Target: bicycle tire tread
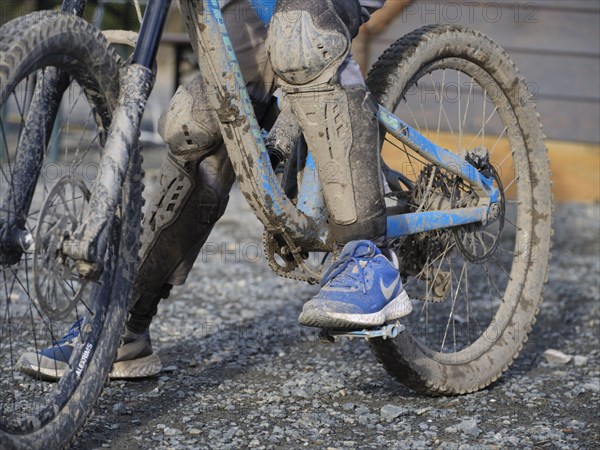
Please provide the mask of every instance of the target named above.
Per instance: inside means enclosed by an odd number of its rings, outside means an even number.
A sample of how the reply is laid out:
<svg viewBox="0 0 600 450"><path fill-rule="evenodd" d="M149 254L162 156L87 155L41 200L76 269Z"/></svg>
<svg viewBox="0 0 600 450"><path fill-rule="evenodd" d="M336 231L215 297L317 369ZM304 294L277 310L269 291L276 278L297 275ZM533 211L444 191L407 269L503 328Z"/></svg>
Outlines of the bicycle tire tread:
<svg viewBox="0 0 600 450"><path fill-rule="evenodd" d="M55 12L37 12L14 20L2 26L0 36L0 95L10 93L10 88L38 68L54 64L58 66L62 56L66 56L75 63L81 64L80 71L92 74L103 91L110 111L116 106L119 88L118 70L120 66L120 59L101 32L92 25L71 14ZM144 177L141 167L142 155L136 151L137 157L132 157L126 180L129 191L123 194L123 225L120 232L119 258L114 267L115 273L121 273L115 280L110 293L119 293L122 300L113 303L99 341L108 345L97 345L88 368L84 375L73 401L65 411L59 411L54 419L44 427L26 435L14 435L0 429L0 448L36 448L41 445L59 448L67 448L75 437L79 434L104 386L116 349L129 304L127 291L131 290L138 263L140 211L143 183L137 176ZM107 367L97 372L93 369L101 364ZM86 389L93 389L89 393L93 398L86 398ZM94 72L94 67L102 67L102 73ZM67 427L58 426L60 416L62 425L69 423ZM104 379L100 380L100 373L106 373ZM107 356L109 348L112 354ZM47 57L48 53L55 58Z"/></svg>
<svg viewBox="0 0 600 450"><path fill-rule="evenodd" d="M367 84L380 103L385 104L386 93L394 83L398 83L404 75L403 69L433 40L456 39L456 34L466 34L479 41L483 40L500 55L500 59L507 67L497 68L516 75L518 85L524 85L525 81L518 69L506 52L481 32L456 25L429 25L408 34L391 45L380 57L369 72ZM392 341L373 341L371 348L376 357L392 375L404 384L417 391L431 395L459 395L474 392L482 389L499 379L509 368L521 352L529 336L528 331L522 340L513 351L511 357L491 376L485 378L474 384L465 383L461 386L440 382L420 372L411 360L411 356L403 355ZM550 206L541 207L550 211L549 229L547 235L538 237L542 247L547 247L547 258L539 275L541 287L540 298L533 313L530 328L534 325L543 299L543 289L548 277L548 260L551 256L552 218L553 206L550 181L546 189ZM528 116L519 118L529 122L527 129L539 135L523 137L524 139L537 142L544 150L543 160L547 169L546 173L550 173L543 129L539 121L539 115L527 90L527 96L524 100L532 109L534 119ZM477 58L471 58L471 63L482 64ZM532 216L533 222L537 220L534 212ZM537 154L535 158L542 159L541 155Z"/></svg>

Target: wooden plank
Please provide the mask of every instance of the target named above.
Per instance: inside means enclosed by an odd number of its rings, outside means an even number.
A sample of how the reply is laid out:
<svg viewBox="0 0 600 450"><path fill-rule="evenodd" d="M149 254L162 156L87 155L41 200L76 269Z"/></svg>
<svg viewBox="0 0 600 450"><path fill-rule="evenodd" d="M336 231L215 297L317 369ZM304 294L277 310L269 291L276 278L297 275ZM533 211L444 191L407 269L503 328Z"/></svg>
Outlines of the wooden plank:
<svg viewBox="0 0 600 450"><path fill-rule="evenodd" d="M566 100L543 99L537 103L537 110L540 113L545 132L550 139L581 141L593 143L600 143L600 103L596 102L592 103L574 102Z"/></svg>
<svg viewBox="0 0 600 450"><path fill-rule="evenodd" d="M493 2L507 8L514 9L518 3L522 6L534 3L539 9L558 9L570 11L583 10L593 12L600 12L600 2L596 0L537 0L533 1L513 0L494 0ZM440 1L438 0L423 0L426 1ZM465 1L464 3L469 3Z"/></svg>
<svg viewBox="0 0 600 450"><path fill-rule="evenodd" d="M600 165L600 147L596 145L577 144L572 142L556 141L549 141L548 145L552 171L553 191L556 201L571 201L594 202L600 201L600 185L599 181Z"/></svg>
<svg viewBox="0 0 600 450"><path fill-rule="evenodd" d="M548 136L553 139L572 140L597 143L600 139L600 83L600 1L544 1L530 2L539 6L535 23L526 23L523 17L518 22L510 15L512 2L503 1L503 17L497 21L487 20L482 16L486 2L476 2L470 18L468 8L463 6L463 16L458 23L481 30L492 37L501 45L509 48L510 54L535 93L539 111ZM394 21L384 33L373 40L370 55L370 63L374 62L378 55L394 40L406 33L438 18L442 22L451 22L450 12L444 13L442 8L452 3L462 5L469 2L439 2L425 1L412 4L409 8L418 8L406 12ZM427 8L433 8L434 13L428 15L423 12ZM580 12L585 8L589 9L587 13Z"/></svg>
<svg viewBox="0 0 600 450"><path fill-rule="evenodd" d="M540 8L526 13L520 10L518 13L507 8L501 8L494 2L477 2L471 7L463 6L462 2L416 2L407 8L403 14L394 20L386 31L374 39L374 53L389 45L393 41L412 30L431 23L447 23L460 24L483 31L503 47L537 49L552 52L581 52L592 56L600 54L600 12L583 12ZM525 5L535 5L537 2L526 2Z"/></svg>
<svg viewBox="0 0 600 450"><path fill-rule="evenodd" d="M528 83L532 92L540 98L561 96L586 101L600 101L600 58L584 58L577 56L555 56L543 54L526 54L515 52L509 52L512 58Z"/></svg>
<svg viewBox="0 0 600 450"><path fill-rule="evenodd" d="M596 144L577 143L554 140L548 140L547 144L552 174L553 187L552 191L555 201L600 202L600 147ZM501 140L497 145L493 137L488 137L485 143L487 148L495 147L492 157L493 163L501 176L503 185L509 186L515 176L515 170L511 167L509 155L509 146L507 140ZM411 179L415 178L423 166L408 158L390 143L386 142L383 149L383 158L391 167L404 173ZM454 137L449 133L441 133L439 144L446 148L455 148ZM513 183L507 192L507 198L514 198L515 192L515 187ZM391 138L390 142L398 142Z"/></svg>
<svg viewBox="0 0 600 450"><path fill-rule="evenodd" d="M493 106L488 97L485 103L482 91L474 83L471 91L471 79L463 75L459 80L454 71L436 71L420 80L418 89L409 89L406 99L407 103L401 103L395 112L400 117L415 128L434 130L439 126L442 131L446 131L462 129L464 133L478 133L484 122L483 116L489 117L486 120L485 133L500 133L504 127L497 114L492 114ZM594 90L590 89L589 100L583 97L578 99L569 98L560 90L545 90L545 94L533 99L539 112L547 134L550 139L582 141L596 143L600 141L600 101L594 97ZM461 95L459 103L458 88L459 86ZM442 79L446 88L442 89Z"/></svg>

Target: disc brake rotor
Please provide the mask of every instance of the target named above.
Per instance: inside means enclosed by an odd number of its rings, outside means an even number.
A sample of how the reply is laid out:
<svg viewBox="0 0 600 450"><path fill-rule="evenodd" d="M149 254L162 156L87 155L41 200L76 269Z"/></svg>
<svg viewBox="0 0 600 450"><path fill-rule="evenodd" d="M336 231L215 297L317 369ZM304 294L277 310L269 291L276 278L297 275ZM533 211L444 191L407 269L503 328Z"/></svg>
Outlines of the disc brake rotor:
<svg viewBox="0 0 600 450"><path fill-rule="evenodd" d="M90 193L83 180L71 175L61 178L51 190L40 212L36 229L35 246L33 257L33 278L36 294L36 300L41 311L53 320L60 320L65 318L73 309L79 300L88 281L81 278L76 267L76 261L66 256L62 251L63 243L72 238L76 229L81 223L84 217L90 197Z"/></svg>

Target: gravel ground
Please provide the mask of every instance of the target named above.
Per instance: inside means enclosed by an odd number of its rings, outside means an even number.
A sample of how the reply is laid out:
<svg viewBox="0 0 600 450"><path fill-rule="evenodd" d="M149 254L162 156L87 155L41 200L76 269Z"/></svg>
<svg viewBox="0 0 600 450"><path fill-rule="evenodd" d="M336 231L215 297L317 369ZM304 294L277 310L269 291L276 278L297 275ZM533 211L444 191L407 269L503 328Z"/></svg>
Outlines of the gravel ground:
<svg viewBox="0 0 600 450"><path fill-rule="evenodd" d="M227 214L217 226L185 286L175 289L170 299L161 303L158 318L150 329L165 370L157 377L136 382L110 381L75 448L150 449L225 448L440 448L598 448L600 440L599 409L600 372L599 333L600 279L599 206L561 205L556 210L554 247L544 304L531 338L512 368L497 382L479 393L458 397L429 397L416 394L388 375L371 354L364 341L343 339L334 345L320 344L314 331L297 326L296 319L303 303L317 291L314 287L276 277L269 270L260 251L260 226L236 190ZM552 348L574 357L566 364L548 362L543 353Z"/></svg>

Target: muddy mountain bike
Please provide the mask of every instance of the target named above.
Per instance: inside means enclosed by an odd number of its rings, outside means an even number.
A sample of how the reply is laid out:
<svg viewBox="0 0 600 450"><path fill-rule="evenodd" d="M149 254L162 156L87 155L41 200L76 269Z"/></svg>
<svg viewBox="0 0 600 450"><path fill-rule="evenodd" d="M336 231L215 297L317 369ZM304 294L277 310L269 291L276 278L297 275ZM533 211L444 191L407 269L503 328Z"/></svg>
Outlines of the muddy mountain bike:
<svg viewBox="0 0 600 450"><path fill-rule="evenodd" d="M62 447L82 428L107 378L123 327L136 271L142 202L143 178L138 133L146 102L153 86L155 58L170 0L149 1L133 55L122 62L101 32L81 18L86 1L64 0L63 12L33 13L3 25L0 38L0 448ZM465 394L488 386L508 368L526 341L539 307L549 256L551 232L551 202L549 170L543 133L527 85L506 53L482 33L455 26L430 26L412 32L394 43L371 69L367 84L381 105L378 112L388 164L382 164L387 185L388 243L400 258L402 278L413 303L413 313L399 327L362 331L378 360L395 378L417 390L435 394ZM270 265L278 274L313 283L318 282L321 274L307 259L309 252L330 252L334 247L327 228L327 213L313 159L292 133L286 142L264 139L256 119L216 0L180 0L180 8L204 78L212 86L211 107L219 111L220 125L242 192L265 228L265 249ZM16 369L20 354L39 351L55 340L75 321L81 336L56 384L26 376ZM284 181L275 174L274 165L284 166ZM283 112L274 127L287 118Z"/></svg>

